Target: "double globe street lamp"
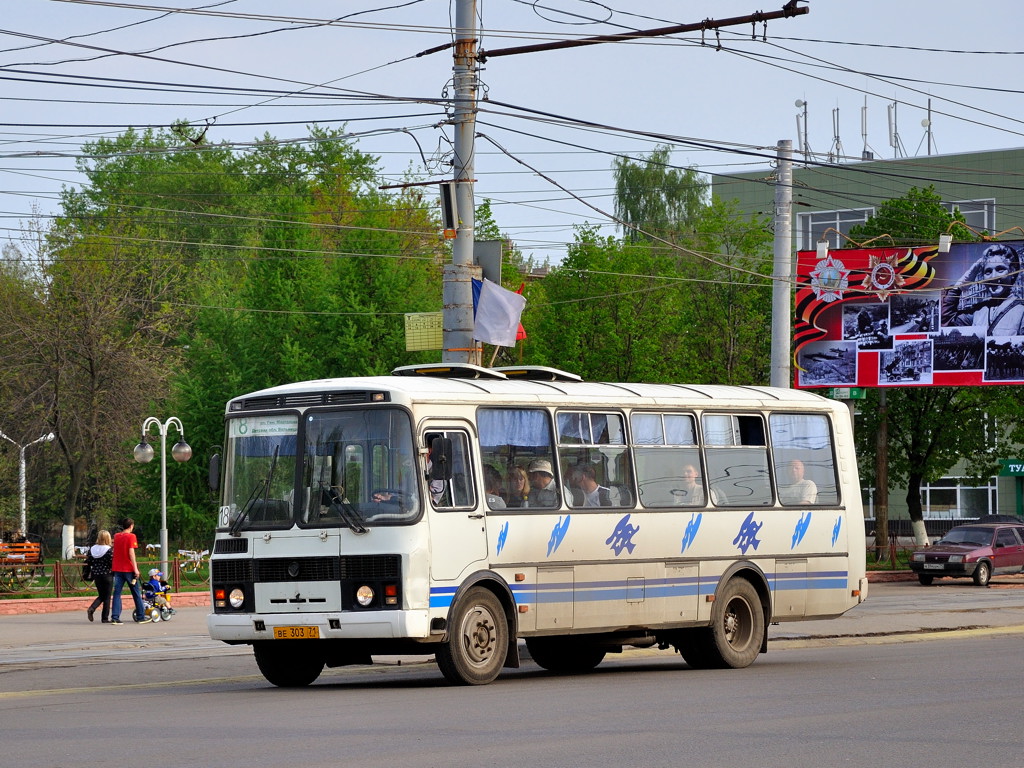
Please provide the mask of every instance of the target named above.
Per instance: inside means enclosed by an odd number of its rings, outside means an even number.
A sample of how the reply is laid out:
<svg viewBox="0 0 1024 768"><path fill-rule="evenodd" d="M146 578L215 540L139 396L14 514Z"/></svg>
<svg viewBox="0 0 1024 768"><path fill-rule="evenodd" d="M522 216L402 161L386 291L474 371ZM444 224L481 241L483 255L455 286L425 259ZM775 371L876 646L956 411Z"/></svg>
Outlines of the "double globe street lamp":
<svg viewBox="0 0 1024 768"><path fill-rule="evenodd" d="M25 452L27 448L41 442L52 442L55 438L55 434L51 432L23 445L18 443L0 430L0 437L10 442L18 448L20 453L19 460L20 516L20 526L19 533L23 536L27 535L26 492L26 465Z"/></svg>
<svg viewBox="0 0 1024 768"><path fill-rule="evenodd" d="M153 459L155 452L153 447L149 442L149 431L151 426L156 425L161 439L161 525L160 536L161 558L161 570L169 577L168 567L170 560L169 554L166 506L167 495L166 466L166 440L170 426L175 426L179 436L178 441L172 446L171 453L174 459L179 462L187 462L192 456L192 449L184 439L184 429L179 419L172 416L162 423L155 417L147 417L142 426L142 440L134 449L133 454L136 461L140 463L148 463Z"/></svg>

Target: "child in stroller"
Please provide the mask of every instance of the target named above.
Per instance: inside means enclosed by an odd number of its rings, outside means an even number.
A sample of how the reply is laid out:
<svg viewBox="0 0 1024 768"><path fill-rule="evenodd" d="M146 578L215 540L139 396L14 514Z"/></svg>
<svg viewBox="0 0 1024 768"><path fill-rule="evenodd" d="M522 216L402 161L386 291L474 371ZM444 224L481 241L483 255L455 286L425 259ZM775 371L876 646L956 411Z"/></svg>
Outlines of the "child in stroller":
<svg viewBox="0 0 1024 768"><path fill-rule="evenodd" d="M164 574L156 568L149 570L149 581L142 583L142 595L146 616L147 614L153 621L168 620L176 611L170 606L169 593L170 589L169 585L164 579Z"/></svg>

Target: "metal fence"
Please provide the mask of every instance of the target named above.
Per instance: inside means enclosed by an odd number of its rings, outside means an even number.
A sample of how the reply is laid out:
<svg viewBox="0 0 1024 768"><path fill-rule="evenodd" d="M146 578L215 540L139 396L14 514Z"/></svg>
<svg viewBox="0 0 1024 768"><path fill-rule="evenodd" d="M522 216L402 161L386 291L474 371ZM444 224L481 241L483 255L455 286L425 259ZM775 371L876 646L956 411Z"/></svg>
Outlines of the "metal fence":
<svg viewBox="0 0 1024 768"><path fill-rule="evenodd" d="M55 561L38 564L12 564L0 565L0 596L46 596L61 597L95 593L95 585L82 579L82 572L85 562L83 558L70 561ZM180 592L183 588L209 586L209 569L208 552L184 552L169 563L168 581L173 592ZM144 581L150 568L157 567L159 563L140 560L139 567Z"/></svg>

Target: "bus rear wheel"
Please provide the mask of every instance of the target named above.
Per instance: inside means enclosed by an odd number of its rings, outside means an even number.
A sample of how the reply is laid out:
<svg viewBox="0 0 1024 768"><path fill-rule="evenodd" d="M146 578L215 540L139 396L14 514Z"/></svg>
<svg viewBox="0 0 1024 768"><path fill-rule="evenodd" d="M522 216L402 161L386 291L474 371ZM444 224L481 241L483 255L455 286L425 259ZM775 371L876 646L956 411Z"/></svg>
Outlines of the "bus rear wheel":
<svg viewBox="0 0 1024 768"><path fill-rule="evenodd" d="M253 643L254 654L258 667L268 682L279 687L306 687L318 678L324 667L324 660L321 654L309 646L312 641L299 641L273 640Z"/></svg>
<svg viewBox="0 0 1024 768"><path fill-rule="evenodd" d="M537 664L548 671L559 673L577 673L590 671L599 665L606 655L606 650L592 643L565 638L538 637L526 639L526 645L530 655Z"/></svg>
<svg viewBox="0 0 1024 768"><path fill-rule="evenodd" d="M741 578L734 578L727 583L713 604L711 625L706 630L695 630L680 652L690 666L701 669L714 668L744 668L753 663L760 651L765 629L764 611L756 589L749 581Z"/></svg>
<svg viewBox="0 0 1024 768"><path fill-rule="evenodd" d="M441 645L436 654L436 660L441 672L449 682L460 685L482 685L492 682L498 675L504 664L508 648L509 636L508 622L500 602L493 593L483 587L471 587L455 608L451 618L449 639Z"/></svg>

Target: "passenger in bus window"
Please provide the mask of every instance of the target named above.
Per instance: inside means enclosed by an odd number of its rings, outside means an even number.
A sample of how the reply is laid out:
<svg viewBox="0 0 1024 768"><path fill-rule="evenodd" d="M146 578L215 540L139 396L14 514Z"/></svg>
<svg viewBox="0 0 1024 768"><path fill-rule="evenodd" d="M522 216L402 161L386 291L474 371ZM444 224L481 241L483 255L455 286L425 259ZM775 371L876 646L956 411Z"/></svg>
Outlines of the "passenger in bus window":
<svg viewBox="0 0 1024 768"><path fill-rule="evenodd" d="M611 490L607 487L600 485L596 480L596 471L590 463L576 466L575 470L577 481L582 497L582 507L612 506Z"/></svg>
<svg viewBox="0 0 1024 768"><path fill-rule="evenodd" d="M791 460L783 465L779 491L781 503L788 505L813 504L817 501L817 487L814 482L804 477L805 469L803 462L799 460Z"/></svg>
<svg viewBox="0 0 1024 768"><path fill-rule="evenodd" d="M677 504L687 506L703 506L705 502L704 493L699 473L691 463L683 466L681 473L682 482L680 488L672 490Z"/></svg>
<svg viewBox="0 0 1024 768"><path fill-rule="evenodd" d="M484 466L485 484L485 496L487 504L490 509L505 509L506 505L505 500L501 497L502 481L500 473L492 466L488 464Z"/></svg>
<svg viewBox="0 0 1024 768"><path fill-rule="evenodd" d="M517 465L513 465L508 474L508 489L506 501L506 507L522 507L526 501L529 491L529 483L527 472L521 467Z"/></svg>
<svg viewBox="0 0 1024 768"><path fill-rule="evenodd" d="M527 506L532 507L546 507L551 508L559 506L559 496L553 473L552 465L549 460L540 459L532 461L529 466L528 473L531 488L528 495Z"/></svg>

